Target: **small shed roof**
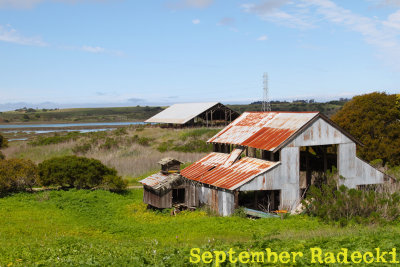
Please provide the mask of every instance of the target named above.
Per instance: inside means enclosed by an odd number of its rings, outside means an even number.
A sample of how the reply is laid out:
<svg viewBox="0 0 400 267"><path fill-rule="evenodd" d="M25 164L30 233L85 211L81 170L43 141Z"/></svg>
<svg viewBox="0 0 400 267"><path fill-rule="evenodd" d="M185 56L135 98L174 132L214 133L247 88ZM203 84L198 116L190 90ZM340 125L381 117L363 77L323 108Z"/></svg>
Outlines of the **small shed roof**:
<svg viewBox="0 0 400 267"><path fill-rule="evenodd" d="M206 184L225 189L234 190L261 174L281 163L279 162L272 162L254 158L245 157L236 161L232 164L225 164L230 158L230 154L220 153L213 152L191 165L181 171L181 175L189 179Z"/></svg>
<svg viewBox="0 0 400 267"><path fill-rule="evenodd" d="M204 112L216 105L220 102L207 102L205 103L189 103L175 104L171 106L145 121L147 122L156 123L167 123L180 124L184 124Z"/></svg>
<svg viewBox="0 0 400 267"><path fill-rule="evenodd" d="M176 174L165 175L161 173L157 173L147 177L139 182L146 186L150 187L153 191L158 192L164 191L167 190L172 189L172 187L180 183L183 179L181 175L174 173Z"/></svg>
<svg viewBox="0 0 400 267"><path fill-rule="evenodd" d="M183 164L184 163L174 158L170 157L167 157L162 159L157 163L163 165L170 163L176 162L177 163Z"/></svg>
<svg viewBox="0 0 400 267"><path fill-rule="evenodd" d="M321 118L339 130L345 135L357 143L360 143L353 137L335 124L329 119L318 112L244 112L243 114L208 141L214 143L221 143L234 144L242 146L246 146L271 151L275 151L287 143L287 141L294 137L303 129L318 118Z"/></svg>

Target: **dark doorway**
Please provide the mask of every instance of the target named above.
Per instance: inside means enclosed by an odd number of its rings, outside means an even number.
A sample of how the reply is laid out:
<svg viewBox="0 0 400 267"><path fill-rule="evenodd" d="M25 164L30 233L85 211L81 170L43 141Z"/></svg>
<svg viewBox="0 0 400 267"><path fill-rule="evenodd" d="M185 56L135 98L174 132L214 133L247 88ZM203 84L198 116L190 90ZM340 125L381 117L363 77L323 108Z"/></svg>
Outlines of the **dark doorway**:
<svg viewBox="0 0 400 267"><path fill-rule="evenodd" d="M312 184L318 186L326 182L326 175L328 171L331 172L337 170L337 145L322 145L318 146L306 146L300 148L300 180L301 196L305 197L307 191Z"/></svg>
<svg viewBox="0 0 400 267"><path fill-rule="evenodd" d="M280 201L280 190L261 190L257 191L239 191L239 205L248 208L258 210L266 212L272 212L279 209Z"/></svg>
<svg viewBox="0 0 400 267"><path fill-rule="evenodd" d="M183 188L179 189L173 189L172 194L172 200L173 204L180 204L185 203L185 189Z"/></svg>

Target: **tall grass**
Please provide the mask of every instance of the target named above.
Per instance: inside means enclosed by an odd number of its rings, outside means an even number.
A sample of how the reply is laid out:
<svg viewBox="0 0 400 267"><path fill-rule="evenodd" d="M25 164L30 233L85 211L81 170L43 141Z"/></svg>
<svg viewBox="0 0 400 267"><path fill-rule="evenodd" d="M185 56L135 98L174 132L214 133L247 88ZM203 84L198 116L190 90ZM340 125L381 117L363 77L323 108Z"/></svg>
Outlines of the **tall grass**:
<svg viewBox="0 0 400 267"><path fill-rule="evenodd" d="M4 153L7 158L19 158L30 159L36 163L39 163L54 156L76 155L83 156L100 160L103 164L116 169L120 175L131 178L140 176L152 171L159 170L160 166L156 163L163 157L173 157L178 159L183 162L194 162L207 154L204 152L192 152L195 150L183 150L188 152L172 151L168 151L164 153L157 150L158 145L166 139L175 141L183 145L182 140L181 133L186 133L188 137L194 132L201 132L200 138L196 133L198 140L204 140L208 138L209 129L201 130L146 128L141 128L129 127L108 132L97 132L84 134L80 134L79 139L75 133L74 138L70 138L70 134L65 137L61 136L56 136L57 141L64 141L56 144L46 144L56 138L50 137L39 137L37 140L30 143L26 142L15 142L5 149ZM187 139L188 143L191 139ZM40 146L36 145L40 142Z"/></svg>

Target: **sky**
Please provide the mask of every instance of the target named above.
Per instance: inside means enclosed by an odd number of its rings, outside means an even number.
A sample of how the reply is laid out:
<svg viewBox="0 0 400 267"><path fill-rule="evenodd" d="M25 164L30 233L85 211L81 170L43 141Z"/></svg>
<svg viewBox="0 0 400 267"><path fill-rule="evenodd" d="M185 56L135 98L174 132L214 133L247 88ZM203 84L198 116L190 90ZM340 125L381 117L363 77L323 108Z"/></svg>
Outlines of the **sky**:
<svg viewBox="0 0 400 267"><path fill-rule="evenodd" d="M140 1L118 0L0 0L0 109L4 110L28 105L41 107L114 106L153 105L168 105L173 103L218 101L224 103L247 103L263 99L263 73L268 72L270 100L314 99L321 102L377 91L398 94L400 81L400 0L215 0L166 0Z"/></svg>

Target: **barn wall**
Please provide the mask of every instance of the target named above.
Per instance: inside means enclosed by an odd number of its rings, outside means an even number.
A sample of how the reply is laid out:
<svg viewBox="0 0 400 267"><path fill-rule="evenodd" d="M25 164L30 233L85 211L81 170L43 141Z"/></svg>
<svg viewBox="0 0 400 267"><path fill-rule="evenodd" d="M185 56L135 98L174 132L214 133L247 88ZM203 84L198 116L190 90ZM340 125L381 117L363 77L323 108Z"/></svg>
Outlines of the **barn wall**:
<svg viewBox="0 0 400 267"><path fill-rule="evenodd" d="M217 213L222 216L228 216L234 213L235 205L235 200L234 193L230 191L225 191L207 187L203 186L198 186L197 189L199 204L209 205L211 209Z"/></svg>
<svg viewBox="0 0 400 267"><path fill-rule="evenodd" d="M233 193L229 191L218 191L218 213L223 216L228 216L232 214L233 214L234 210L235 202L235 198Z"/></svg>
<svg viewBox="0 0 400 267"><path fill-rule="evenodd" d="M258 176L248 183L240 187L239 191L269 190L281 190L281 204L280 209L292 210L298 205L300 190L299 184L300 168L299 164L300 156L299 147L286 147L281 150L281 165L278 166L264 174Z"/></svg>
<svg viewBox="0 0 400 267"><path fill-rule="evenodd" d="M356 157L356 145L353 143L350 144L340 144L338 147L338 167L339 175L343 176L346 179L342 180L340 179L339 183L344 185L350 188L356 188L357 185L375 184L384 183L384 174L373 167L367 163Z"/></svg>
<svg viewBox="0 0 400 267"><path fill-rule="evenodd" d="M143 198L143 202L157 208L171 208L172 206L172 193L171 191L161 196L160 196L149 190L145 188L144 189Z"/></svg>
<svg viewBox="0 0 400 267"><path fill-rule="evenodd" d="M323 119L319 118L313 123L302 133L295 138L292 142L287 145L287 147L314 146L319 145L326 145L348 143L353 143L350 139L339 131L339 130L332 126Z"/></svg>
<svg viewBox="0 0 400 267"><path fill-rule="evenodd" d="M194 185L189 182L185 182L185 190L186 188L185 195L185 203L187 207L197 207L199 204L199 194L197 189L195 185Z"/></svg>

